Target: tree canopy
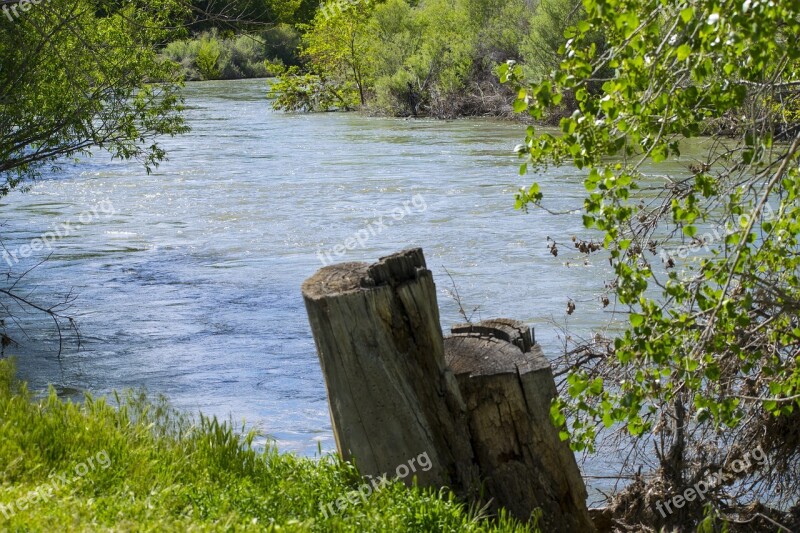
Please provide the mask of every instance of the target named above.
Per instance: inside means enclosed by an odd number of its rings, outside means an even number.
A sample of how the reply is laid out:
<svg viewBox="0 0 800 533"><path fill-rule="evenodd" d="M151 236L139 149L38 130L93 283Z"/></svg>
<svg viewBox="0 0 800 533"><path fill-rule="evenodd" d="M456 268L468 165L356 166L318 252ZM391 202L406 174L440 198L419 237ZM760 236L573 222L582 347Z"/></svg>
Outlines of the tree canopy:
<svg viewBox="0 0 800 533"><path fill-rule="evenodd" d="M617 310L625 310L621 330L576 347L561 361L568 374L564 398L554 406L553 416L577 449L593 449L601 436L623 428L636 463L653 465L657 480L635 487L643 503L631 518L661 527L701 520L704 503L698 499L671 516L658 516L654 503L720 469L760 444L770 457L770 469L749 469L711 491L718 510L733 518L753 499L760 498L784 511L793 503L800 478L800 441L796 429L800 412L800 281L798 277L800 193L798 101L800 94L800 50L794 42L800 33L800 3L753 0L584 0L585 17L566 30L560 52L561 63L539 82L527 83L522 66L511 61L502 68L502 76L519 89L515 108L539 120L561 115L558 132L531 126L518 152L524 159L521 172L569 163L582 170L587 193L581 208L587 235L575 245L586 254L605 252L615 275L604 285ZM517 194L517 207L548 207L548 196L556 193L534 184ZM688 141L702 148L703 157L691 162L680 156ZM684 161L689 173L680 174L659 165L668 159ZM598 235L603 247L588 246ZM563 109L566 101L574 102L574 109Z"/></svg>
<svg viewBox="0 0 800 533"><path fill-rule="evenodd" d="M561 10L572 11L568 1L559 0L557 11L544 15L527 0L430 0L423 2L403 0L332 0L324 3L314 19L305 29L303 49L304 69L291 71L276 88L275 106L280 109L322 111L353 108L354 104L381 113L401 116L424 115L443 117L491 114L511 114L509 91L499 85L495 71L497 64L510 58L521 59L538 70L543 63L549 67L555 63L558 42L551 39L551 24ZM568 26L568 20L558 20L562 28Z"/></svg>
<svg viewBox="0 0 800 533"><path fill-rule="evenodd" d="M148 169L166 155L155 139L160 135L170 135L185 131L173 64L159 60L155 47L171 35L174 21L185 14L186 6L174 0L120 3L111 1L51 0L40 4L13 2L4 4L5 16L0 16L0 168L0 192L6 193L23 179L35 177L42 167L64 157L90 153L92 147L104 148L115 157L140 159Z"/></svg>

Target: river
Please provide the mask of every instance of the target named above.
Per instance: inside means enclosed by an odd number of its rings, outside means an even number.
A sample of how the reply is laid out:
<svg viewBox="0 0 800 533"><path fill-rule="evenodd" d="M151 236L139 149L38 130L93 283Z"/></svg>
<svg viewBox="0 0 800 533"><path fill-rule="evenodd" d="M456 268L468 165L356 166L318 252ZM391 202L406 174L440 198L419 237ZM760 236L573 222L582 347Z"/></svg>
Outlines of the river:
<svg viewBox="0 0 800 533"><path fill-rule="evenodd" d="M527 214L514 210L514 191L538 179L554 210L579 208L585 191L575 168L549 169L546 174L520 176L513 148L525 135L522 125L486 119L444 121L371 118L357 114L282 114L270 110L265 80L192 83L185 90L190 134L162 141L170 157L149 176L137 162L111 161L106 153L68 164L34 183L28 192L11 194L2 200L4 261L19 273L49 258L26 275L19 287L39 303L53 303L68 290L76 297L67 313L75 317L81 332L81 349L69 334L59 358L47 320L19 311L24 333L12 324L11 335L20 343L5 350L17 356L20 375L36 391L53 382L64 396L80 397L80 390L103 396L114 390L143 387L152 393L164 393L177 408L246 422L273 437L280 449L310 455L334 449L323 382L300 293L300 284L326 261L371 261L405 247L422 246L438 287L443 329L463 321L451 293L454 282L465 309L477 318L508 317L530 322L546 354L557 354L563 345L560 326L582 336L611 319L598 300L607 271L605 260L585 261L567 251L570 235L582 233L580 214L550 215L538 210ZM334 248L370 226L373 230L355 248L337 256ZM49 232L48 245L24 258L23 247ZM560 239L562 253L553 258L547 245L548 235ZM566 315L568 299L577 303L574 315Z"/></svg>

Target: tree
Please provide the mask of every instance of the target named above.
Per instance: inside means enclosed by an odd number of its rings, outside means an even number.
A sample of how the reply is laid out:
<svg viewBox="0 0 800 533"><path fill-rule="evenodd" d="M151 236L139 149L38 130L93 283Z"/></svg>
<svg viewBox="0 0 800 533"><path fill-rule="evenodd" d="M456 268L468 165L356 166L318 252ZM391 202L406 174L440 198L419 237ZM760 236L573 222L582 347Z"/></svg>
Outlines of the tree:
<svg viewBox="0 0 800 533"><path fill-rule="evenodd" d="M598 232L615 277L606 283L618 309L624 309L623 334L579 346L564 356L565 398L554 406L553 418L578 449L594 449L600 435L629 439L633 461L654 466L656 476L647 485L640 479L627 490L640 496L643 505L629 507L622 517L659 526L698 524L706 500L729 519L761 513L793 529L787 511L800 484L800 346L800 222L800 131L796 113L800 89L800 50L794 42L800 33L800 3L752 0L585 0L586 18L567 30L560 52L562 62L550 76L530 86L519 65L508 63L501 76L521 89L514 107L540 120L555 112L567 94L576 97L574 113L560 120L560 134L530 128L519 153L526 159L521 170L571 163L583 171L587 193L582 208L587 233ZM721 470L732 477L708 489L706 499L695 498L671 513L659 512L657 505ZM683 144L705 133L704 157L690 165L683 176L657 165L680 155ZM517 194L517 207L547 207L546 192L536 183ZM737 469L736 460L753 449L764 449L770 467ZM598 250L589 239L576 239L576 247L589 254ZM771 503L772 508L744 506L754 500ZM597 47L595 35L603 35L604 49Z"/></svg>
<svg viewBox="0 0 800 533"><path fill-rule="evenodd" d="M220 56L220 44L214 35L202 36L198 52L196 62L197 68L202 77L207 80L219 78L221 71L218 64Z"/></svg>
<svg viewBox="0 0 800 533"><path fill-rule="evenodd" d="M186 11L186 24L195 33L215 28L223 32L234 32L251 29L261 29L280 23L306 23L312 18L318 4L311 0L192 0L187 4L190 9Z"/></svg>
<svg viewBox="0 0 800 533"><path fill-rule="evenodd" d="M361 106L366 103L366 88L368 72L368 56L367 22L373 6L370 0L334 0L324 4L314 19L311 29L304 37L303 55L308 59L314 73L321 74L341 85L352 85L357 92Z"/></svg>
<svg viewBox="0 0 800 533"><path fill-rule="evenodd" d="M376 7L370 27L372 45L369 52L372 59L378 108L408 115L429 114L437 116L453 115L460 102L459 96L464 89L472 69L479 27L478 21L470 20L468 11L461 2L448 0L432 0L415 9L403 0L391 0Z"/></svg>
<svg viewBox="0 0 800 533"><path fill-rule="evenodd" d="M140 160L148 170L166 155L156 140L160 135L173 135L186 131L182 116L175 66L158 58L155 47L171 35L175 20L183 16L186 7L174 0L120 2L79 0L51 0L41 3L4 1L0 18L0 197L27 180L34 179L49 165L54 165L62 158L91 154L95 148L105 149L114 157ZM74 298L71 292L53 297L55 304L43 303L24 289L22 281L27 273L9 273L0 292L0 357L6 346L15 342L7 335L6 326L13 322L20 327L16 317L32 313L52 319L59 341L59 354L63 328L77 329L75 322L66 312Z"/></svg>
<svg viewBox="0 0 800 533"><path fill-rule="evenodd" d="M351 110L366 103L370 74L368 22L373 6L369 0L331 0L322 6L304 33L301 56L305 62L306 72L301 74L299 68L291 67L269 88L274 108L289 111L312 111Z"/></svg>
<svg viewBox="0 0 800 533"><path fill-rule="evenodd" d="M531 80L539 80L547 77L552 70L558 67L560 60L559 48L563 45L564 40L563 35L565 30L573 25L585 15L579 1L573 0L541 0L537 5L532 15L529 16L531 28L522 45L524 61L526 72Z"/></svg>
<svg viewBox="0 0 800 533"><path fill-rule="evenodd" d="M172 22L183 10L183 6L175 0L118 3L113 1L51 0L44 3L4 2L6 16L0 17L0 104L0 194L5 194L23 180L36 177L43 166L65 157L89 153L93 147L103 148L115 157L140 159L149 170L166 155L154 139L161 135L172 135L186 131L180 112L181 107L173 64L159 60L154 47L169 35Z"/></svg>

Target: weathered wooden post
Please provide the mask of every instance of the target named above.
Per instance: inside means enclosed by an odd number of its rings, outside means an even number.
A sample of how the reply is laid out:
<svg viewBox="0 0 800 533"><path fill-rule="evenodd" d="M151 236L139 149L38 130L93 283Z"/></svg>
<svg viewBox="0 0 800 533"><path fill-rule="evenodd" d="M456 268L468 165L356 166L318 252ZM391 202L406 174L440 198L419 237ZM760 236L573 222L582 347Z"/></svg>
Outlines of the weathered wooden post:
<svg viewBox="0 0 800 533"><path fill-rule="evenodd" d="M338 450L344 459L355 459L362 474L391 475L398 466L427 451L433 468L415 473L421 486L448 486L463 497L472 498L482 482L486 497L524 521L535 508L542 508L544 530L558 532L589 532L594 530L587 512L585 488L572 453L549 421L549 408L556 391L550 367L524 323L502 319L454 327L452 337L442 337L435 286L421 249L411 249L383 258L377 264L347 263L325 267L303 283L303 293L328 392L332 423Z"/></svg>

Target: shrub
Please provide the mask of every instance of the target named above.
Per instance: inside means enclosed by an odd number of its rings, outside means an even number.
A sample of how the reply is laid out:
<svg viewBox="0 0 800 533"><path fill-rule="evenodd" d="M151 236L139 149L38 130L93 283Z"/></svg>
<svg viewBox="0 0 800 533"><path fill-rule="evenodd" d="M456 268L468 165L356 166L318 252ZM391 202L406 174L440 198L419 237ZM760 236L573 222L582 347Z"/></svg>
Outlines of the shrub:
<svg viewBox="0 0 800 533"><path fill-rule="evenodd" d="M201 41L195 63L200 74L205 79L218 79L222 71L218 63L221 54L219 41L214 36L203 38Z"/></svg>
<svg viewBox="0 0 800 533"><path fill-rule="evenodd" d="M184 78L188 80L258 78L274 76L280 73L285 65L296 65L299 36L290 26L279 25L257 34L242 34L218 33L216 29L201 33L192 39L171 42L162 51L162 56L177 63L181 66Z"/></svg>

